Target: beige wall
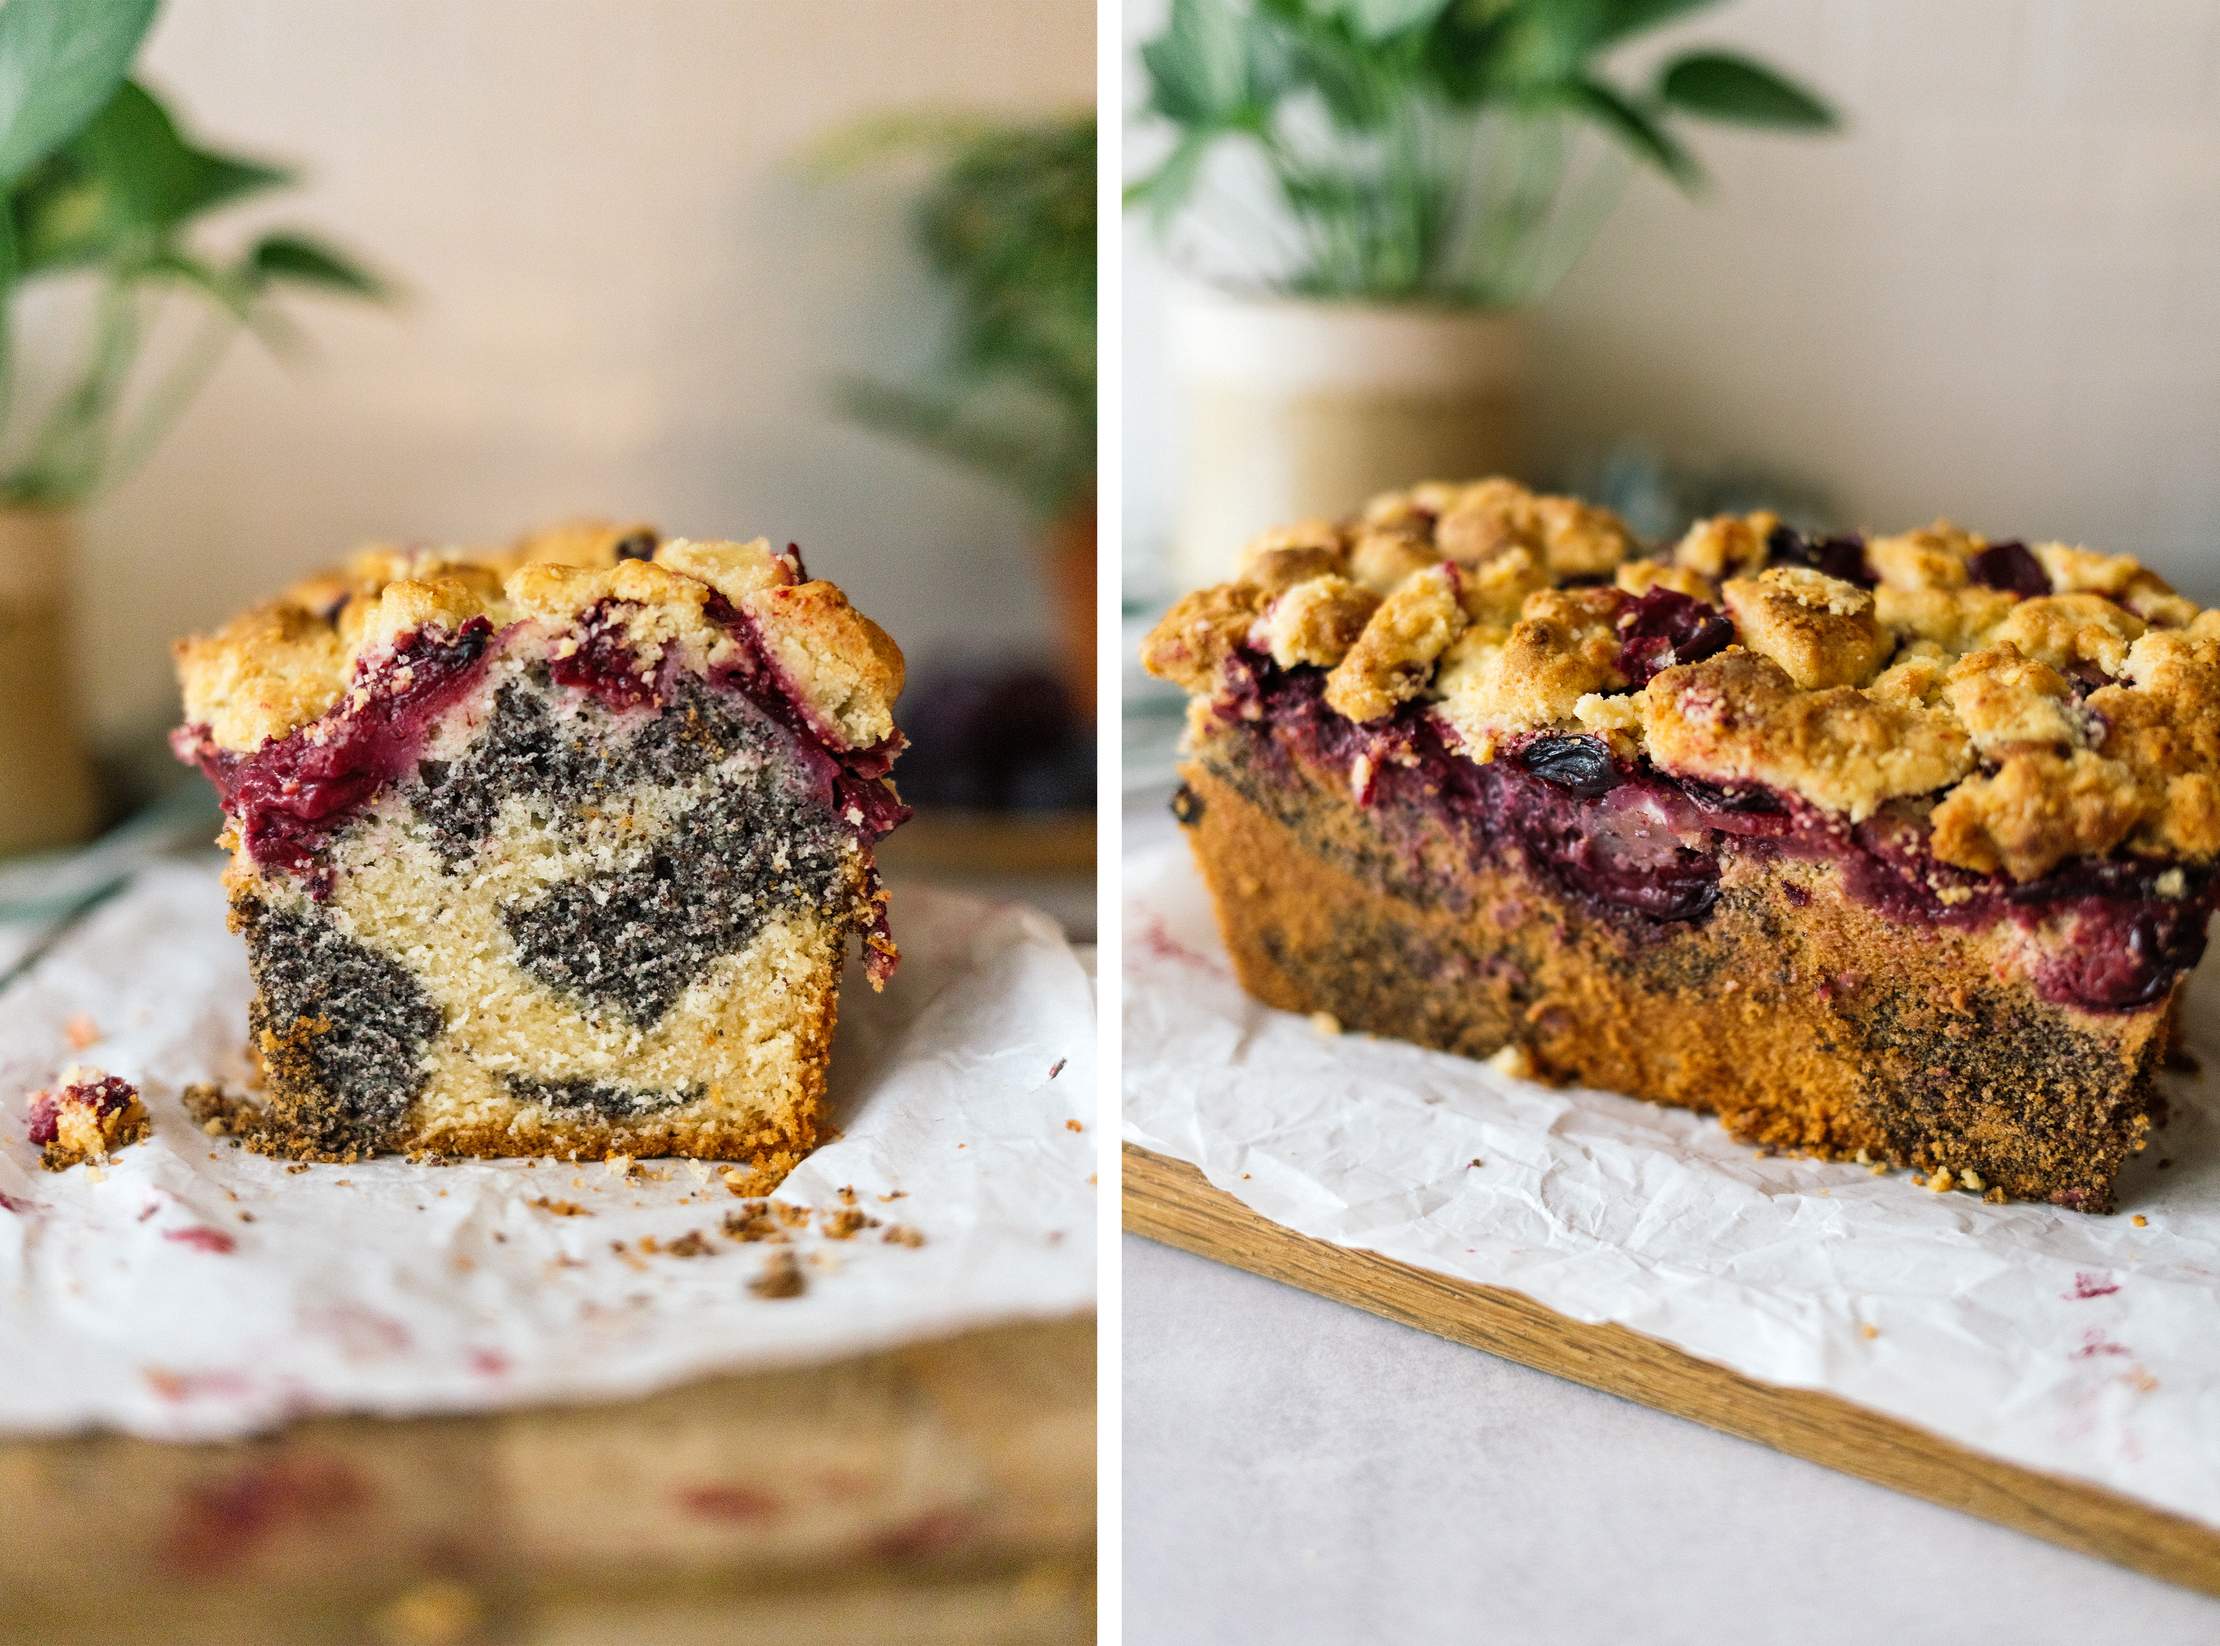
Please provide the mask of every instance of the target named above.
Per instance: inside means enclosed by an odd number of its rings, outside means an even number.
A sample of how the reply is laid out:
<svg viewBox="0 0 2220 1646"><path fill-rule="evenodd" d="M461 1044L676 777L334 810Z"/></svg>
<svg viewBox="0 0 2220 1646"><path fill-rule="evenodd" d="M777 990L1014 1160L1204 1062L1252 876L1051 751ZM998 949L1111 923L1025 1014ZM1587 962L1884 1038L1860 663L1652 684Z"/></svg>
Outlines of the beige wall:
<svg viewBox="0 0 2220 1646"><path fill-rule="evenodd" d="M1715 185L1693 204L1651 178L1639 179L1589 255L1537 318L1536 418L1544 449L1562 456L1631 433L1687 458L1752 457L1823 480L1855 521L1896 526L1945 512L1994 532L2069 537L2143 553L2208 598L2220 597L2220 4L2184 0L1749 0L1707 13L1666 39L1743 45L1811 79L1851 115L1848 135L1820 143L1698 132ZM1165 526L1178 429L1162 416L1161 265L1145 249L1128 253L1128 521L1142 542Z"/></svg>
<svg viewBox="0 0 2220 1646"><path fill-rule="evenodd" d="M243 224L286 219L332 230L400 278L414 295L398 314L301 305L315 358L289 369L243 343L156 461L91 515L85 642L96 723L109 735L169 714L165 642L365 536L467 538L578 510L644 515L695 535L761 532L801 541L814 570L840 578L917 653L1021 642L1045 621L1022 513L989 487L845 424L828 408L827 380L842 370L900 372L923 358L933 315L902 243L901 188L892 178L828 187L797 174L796 151L859 115L899 106L1060 107L1092 101L1094 12L1084 0L171 0L151 46L145 71L209 137L299 162L311 183ZM53 350L51 329L24 347Z"/></svg>

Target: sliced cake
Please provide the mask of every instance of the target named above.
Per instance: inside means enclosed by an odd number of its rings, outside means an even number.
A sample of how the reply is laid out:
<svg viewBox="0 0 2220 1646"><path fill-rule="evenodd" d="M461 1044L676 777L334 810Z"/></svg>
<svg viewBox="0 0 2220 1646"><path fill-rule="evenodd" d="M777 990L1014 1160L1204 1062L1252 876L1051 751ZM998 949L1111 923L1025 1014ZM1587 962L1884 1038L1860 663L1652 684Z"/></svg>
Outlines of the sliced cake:
<svg viewBox="0 0 2220 1646"><path fill-rule="evenodd" d="M778 1174L817 1141L845 944L859 935L875 986L896 962L871 845L905 815L886 773L902 742L891 717L903 667L895 645L830 583L807 580L796 555L757 543L663 541L646 529L579 527L539 535L503 552L373 550L178 648L186 717L175 743L220 792L233 927L245 938L255 988L249 1029L264 1088L245 1134L263 1146L310 1158L349 1158L371 1152L677 1154L739 1160Z"/></svg>
<svg viewBox="0 0 2220 1646"><path fill-rule="evenodd" d="M1194 694L1179 806L1244 985L1267 1003L1478 1056L1502 1053L1544 1075L1711 1111L1756 1144L1919 1167L1933 1184L2105 1210L2122 1160L2145 1144L2182 979L2203 953L2220 849L2220 612L2203 612L2129 557L1980 537L1945 523L1895 536L1810 538L1765 515L1707 520L1662 554L1646 553L1607 511L1500 481L1423 487L1377 500L1356 519L1279 531L1250 548L1238 580L1182 599L1146 643L1148 667Z"/></svg>

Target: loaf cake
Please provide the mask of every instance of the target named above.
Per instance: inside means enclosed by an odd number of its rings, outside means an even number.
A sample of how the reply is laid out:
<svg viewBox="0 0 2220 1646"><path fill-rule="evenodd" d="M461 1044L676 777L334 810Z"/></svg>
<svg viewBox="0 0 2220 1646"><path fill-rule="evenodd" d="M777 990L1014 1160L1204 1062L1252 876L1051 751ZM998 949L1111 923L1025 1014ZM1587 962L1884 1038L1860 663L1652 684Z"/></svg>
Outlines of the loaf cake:
<svg viewBox="0 0 2220 1646"><path fill-rule="evenodd" d="M891 714L903 677L899 650L830 583L807 580L797 555L756 543L664 541L646 529L577 525L498 551L372 550L177 648L186 717L175 747L216 785L225 815L231 925L245 940L254 988L248 1026L262 1089L243 1132L250 1142L302 1158L343 1159L392 1149L443 1154L674 1154L736 1160L778 1175L817 1141L846 940L859 934L874 986L896 963L871 846L905 815L886 772L902 743Z"/></svg>
<svg viewBox="0 0 2220 1646"><path fill-rule="evenodd" d="M2130 557L1983 537L1944 522L1893 536L1808 536L1765 514L1705 520L1664 551L1646 551L1608 511L1499 480L1425 486L1375 500L1354 519L1276 531L1247 549L1238 580L1182 598L1146 641L1146 666L1192 693L1180 813L1244 987L1268 1004L1597 1087L1716 1113L1736 1137L1765 1147L1918 1168L1930 1184L2106 1211L2122 1160L2145 1145L2183 978L2203 953L2220 849L2220 623Z"/></svg>

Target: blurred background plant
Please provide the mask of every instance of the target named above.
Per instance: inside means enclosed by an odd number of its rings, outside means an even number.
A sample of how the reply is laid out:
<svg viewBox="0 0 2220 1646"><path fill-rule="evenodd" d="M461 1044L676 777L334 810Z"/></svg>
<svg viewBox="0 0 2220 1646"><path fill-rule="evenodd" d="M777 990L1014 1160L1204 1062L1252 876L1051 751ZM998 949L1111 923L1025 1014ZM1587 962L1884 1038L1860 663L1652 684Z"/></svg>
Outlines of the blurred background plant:
<svg viewBox="0 0 2220 1646"><path fill-rule="evenodd" d="M904 794L922 804L981 810L1084 810L1092 805L1096 430L1096 121L1088 114L1013 122L961 115L897 114L859 123L820 148L818 160L831 173L896 161L924 162L927 172L911 207L912 244L950 306L946 338L925 375L903 384L850 375L839 383L841 404L858 421L987 475L1026 503L1037 519L1056 612L1056 669L1022 658L922 656L902 709L912 748L901 769Z"/></svg>
<svg viewBox="0 0 2220 1646"><path fill-rule="evenodd" d="M139 466L205 383L232 335L243 326L282 346L292 337L272 299L295 285L375 298L380 285L351 259L305 233L268 230L227 255L208 250L196 233L211 213L293 182L291 172L262 160L206 147L184 135L160 99L129 74L157 9L156 0L9 0L0 7L0 469L0 695L10 710L0 723L0 852L65 843L87 834L103 812L67 678L67 614L73 572L74 512ZM53 285L88 300L87 331L74 367L22 347L24 309ZM182 294L207 316L197 334L150 373L140 371L162 303Z"/></svg>
<svg viewBox="0 0 2220 1646"><path fill-rule="evenodd" d="M10 0L0 11L0 180L8 195L1 268L10 305L37 283L65 277L85 277L98 291L81 362L47 407L27 407L12 369L0 376L0 404L8 414L0 445L0 500L43 507L76 505L130 473L180 415L234 331L243 325L281 347L292 338L272 298L290 285L376 298L381 287L362 267L327 244L293 230L265 232L228 257L197 247L190 238L209 214L294 182L292 172L261 159L211 149L187 137L155 93L126 76L155 11L155 0ZM134 390L134 376L152 329L152 305L179 294L203 304L210 324L156 376Z"/></svg>
<svg viewBox="0 0 2220 1646"><path fill-rule="evenodd" d="M1747 56L1707 48L1674 54L1642 85L1615 82L1601 59L1640 34L1707 8L1717 0L1173 0L1165 26L1139 52L1148 92L1144 113L1175 139L1161 161L1129 186L1128 197L1168 237L1191 225L1208 243L1194 258L1209 279L1315 298L1411 301L1494 307L1535 302L1573 264L1617 201L1629 160L1656 167L1689 190L1704 176L1681 131L1685 121L1719 121L1805 132L1831 128L1835 116L1813 92ZM1577 145L1583 127L1609 135L1609 147Z"/></svg>
<svg viewBox="0 0 2220 1646"><path fill-rule="evenodd" d="M856 418L978 469L1022 496L1044 518L1055 518L1092 496L1096 463L1096 123L1090 115L1014 124L962 116L898 115L858 125L825 146L822 161L833 170L899 158L924 158L932 170L913 207L913 243L954 304L948 337L931 376L903 385L852 376L841 385L844 404Z"/></svg>
<svg viewBox="0 0 2220 1646"><path fill-rule="evenodd" d="M1155 160L1128 184L1128 205L1146 215L1182 281L1171 309L1169 367L1184 389L1179 508L1161 581L1184 586L1224 576L1239 542L1279 521L1343 514L1367 496L1414 478L1529 472L1535 408L1525 376L1529 314L1575 264L1644 167L1693 192L1705 175L1686 135L1696 121L1814 133L1834 126L1835 114L1815 93L1746 54L1689 43L1634 75L1618 54L1645 34L1704 12L1717 0L1167 0L1154 32L1138 42L1138 142Z"/></svg>

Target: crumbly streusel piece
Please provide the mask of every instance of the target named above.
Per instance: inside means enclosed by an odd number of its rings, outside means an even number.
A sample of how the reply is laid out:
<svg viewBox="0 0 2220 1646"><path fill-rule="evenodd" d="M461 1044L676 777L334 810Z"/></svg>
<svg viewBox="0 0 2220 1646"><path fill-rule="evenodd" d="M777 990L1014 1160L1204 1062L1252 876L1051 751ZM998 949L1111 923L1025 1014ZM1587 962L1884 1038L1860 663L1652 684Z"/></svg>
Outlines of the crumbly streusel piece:
<svg viewBox="0 0 2220 1646"><path fill-rule="evenodd" d="M79 1164L96 1163L149 1136L152 1123L135 1086L102 1070L80 1065L66 1069L55 1089L31 1094L26 1125L28 1141L41 1149L41 1163L45 1170L60 1171Z"/></svg>
<svg viewBox="0 0 2220 1646"><path fill-rule="evenodd" d="M904 815L885 773L901 743L891 712L903 676L899 650L840 593L764 543L664 541L648 528L571 526L495 551L370 551L178 650L187 714L178 749L212 778L227 810L232 924L247 942L256 988L249 1024L268 1096L262 1117L234 1128L272 1150L331 1157L407 1148L452 1153L675 1153L738 1159L779 1172L815 1142L846 939L861 936L875 985L894 964L870 845Z"/></svg>

